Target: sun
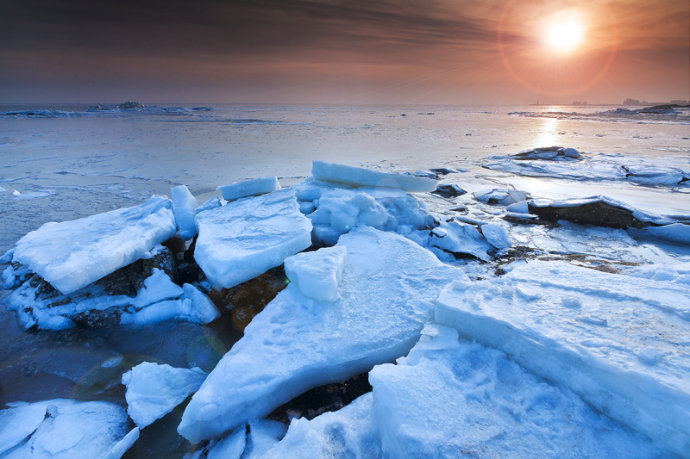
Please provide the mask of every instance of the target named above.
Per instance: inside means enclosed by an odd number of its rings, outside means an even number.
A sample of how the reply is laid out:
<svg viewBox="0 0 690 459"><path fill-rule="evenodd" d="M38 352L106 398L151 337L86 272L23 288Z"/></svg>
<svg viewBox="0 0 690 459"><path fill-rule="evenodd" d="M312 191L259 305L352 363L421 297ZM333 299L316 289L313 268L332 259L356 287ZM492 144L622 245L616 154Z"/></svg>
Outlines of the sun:
<svg viewBox="0 0 690 459"><path fill-rule="evenodd" d="M543 39L548 48L555 52L564 54L572 52L580 46L584 41L586 30L582 16L576 12L568 11L562 11L554 14L547 18L544 29Z"/></svg>

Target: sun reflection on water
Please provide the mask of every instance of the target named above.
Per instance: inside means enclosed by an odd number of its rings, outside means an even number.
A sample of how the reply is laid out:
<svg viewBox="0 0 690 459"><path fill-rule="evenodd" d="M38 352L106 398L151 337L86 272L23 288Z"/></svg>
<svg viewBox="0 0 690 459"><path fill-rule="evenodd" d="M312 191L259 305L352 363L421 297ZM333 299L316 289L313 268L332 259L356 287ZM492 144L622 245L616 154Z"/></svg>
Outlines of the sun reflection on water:
<svg viewBox="0 0 690 459"><path fill-rule="evenodd" d="M557 145L558 127L559 120L554 118L548 118L543 120L543 123L537 131L537 136L533 142L533 147L547 147Z"/></svg>

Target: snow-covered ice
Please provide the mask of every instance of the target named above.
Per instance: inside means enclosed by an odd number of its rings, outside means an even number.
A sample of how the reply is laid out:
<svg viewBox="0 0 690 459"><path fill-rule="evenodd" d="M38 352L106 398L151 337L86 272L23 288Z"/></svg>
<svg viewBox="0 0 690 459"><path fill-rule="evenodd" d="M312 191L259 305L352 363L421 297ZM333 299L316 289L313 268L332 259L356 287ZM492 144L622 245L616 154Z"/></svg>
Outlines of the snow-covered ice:
<svg viewBox="0 0 690 459"><path fill-rule="evenodd" d="M247 440L246 427L242 424L238 429L219 441L210 443L207 449L206 459L240 459L245 449Z"/></svg>
<svg viewBox="0 0 690 459"><path fill-rule="evenodd" d="M437 185L437 181L433 179L406 174L399 174L375 171L368 169L320 161L314 161L312 164L312 174L314 178L321 181L358 187L374 187L399 189L410 192L430 192L435 190Z"/></svg>
<svg viewBox="0 0 690 459"><path fill-rule="evenodd" d="M289 280L297 285L304 296L321 301L334 301L338 299L338 286L342 277L342 272L345 264L346 250L343 246L338 247L322 248L316 251L300 253L285 259L285 271Z"/></svg>
<svg viewBox="0 0 690 459"><path fill-rule="evenodd" d="M276 445L285 434L286 430L286 426L282 423L270 420L257 419L249 422L249 433L247 437L247 444L242 457L245 459L254 459L263 458L266 452Z"/></svg>
<svg viewBox="0 0 690 459"><path fill-rule="evenodd" d="M197 232L195 221L195 212L199 204L196 199L185 185L179 185L171 189L172 205L175 220L180 238L187 240L196 236Z"/></svg>
<svg viewBox="0 0 690 459"><path fill-rule="evenodd" d="M397 364L378 365L370 373L369 378L373 388L373 421L380 436L383 455L389 457L634 457L642 458L667 456L669 452L654 445L642 435L619 425L587 406L577 395L552 385L527 372L501 352L478 344L459 340L456 329L434 325L426 325L419 342L406 357L398 359Z"/></svg>
<svg viewBox="0 0 690 459"><path fill-rule="evenodd" d="M129 415L139 428L144 428L171 411L188 397L192 393L198 389L206 377L206 373L196 367L191 369L170 367L170 365L150 362L143 362L122 375L122 383L127 388L125 396L128 406L127 411Z"/></svg>
<svg viewBox="0 0 690 459"><path fill-rule="evenodd" d="M232 201L240 198L269 193L281 189L277 177L261 177L219 187L217 187L226 201Z"/></svg>
<svg viewBox="0 0 690 459"><path fill-rule="evenodd" d="M194 257L210 281L216 286L227 288L251 279L274 267L281 265L286 257L293 255L311 246L311 221L300 213L298 204L293 190L285 189L260 196L241 199L229 203L224 206L197 214L197 223L199 230Z"/></svg>
<svg viewBox="0 0 690 459"><path fill-rule="evenodd" d="M503 225L495 223L488 223L480 226L481 232L485 239L495 248L500 250L510 248L512 245L508 232Z"/></svg>
<svg viewBox="0 0 690 459"><path fill-rule="evenodd" d="M525 201L526 197L526 193L512 189L501 189L493 188L478 191L473 193L473 197L479 201L488 204L494 205L496 204L506 206Z"/></svg>
<svg viewBox="0 0 690 459"><path fill-rule="evenodd" d="M75 220L58 223L53 222L45 224L38 229L27 234L18 241L14 249L13 261L24 265L47 281L64 294L70 294L119 269L145 256L152 248L173 236L177 232L171 203L167 198L153 197L141 206L120 209Z"/></svg>
<svg viewBox="0 0 690 459"><path fill-rule="evenodd" d="M124 409L111 403L94 401L86 402L63 399L55 399L28 404L19 402L0 412L0 453L7 459L44 458L86 458L119 456L125 444L131 446L132 435L126 441L121 443L128 434L128 418Z"/></svg>
<svg viewBox="0 0 690 459"><path fill-rule="evenodd" d="M342 236L337 244L346 248L347 252L340 288L341 300L320 303L304 296L296 285L290 284L249 323L244 335L222 359L193 397L182 418L178 431L192 442L217 437L251 419L263 416L306 390L327 383L341 381L367 370L376 364L386 362L405 354L415 342L425 322L433 317L434 302L443 286L464 275L460 270L442 263L429 251L398 235L363 227Z"/></svg>
<svg viewBox="0 0 690 459"><path fill-rule="evenodd" d="M443 222L437 227L432 230L428 243L431 247L435 247L456 257L469 256L485 261L490 259L490 252L495 251L495 247L489 243L476 226L456 221Z"/></svg>
<svg viewBox="0 0 690 459"><path fill-rule="evenodd" d="M380 442L376 433L377 427L372 421L371 411L372 407L372 394L368 393L359 397L348 405L337 411L324 413L311 420L304 418L298 418L291 421L287 432L280 442L265 453L264 458L269 459L282 459L288 457L298 459L310 459L316 457L330 457L375 458L381 457Z"/></svg>
<svg viewBox="0 0 690 459"><path fill-rule="evenodd" d="M458 329L463 336L502 350L517 362L535 373L575 392L597 409L645 434L660 444L682 455L690 450L690 289L671 280L641 278L603 272L559 262L530 261L516 267L503 276L475 282L460 280L442 292L438 300L435 320Z"/></svg>

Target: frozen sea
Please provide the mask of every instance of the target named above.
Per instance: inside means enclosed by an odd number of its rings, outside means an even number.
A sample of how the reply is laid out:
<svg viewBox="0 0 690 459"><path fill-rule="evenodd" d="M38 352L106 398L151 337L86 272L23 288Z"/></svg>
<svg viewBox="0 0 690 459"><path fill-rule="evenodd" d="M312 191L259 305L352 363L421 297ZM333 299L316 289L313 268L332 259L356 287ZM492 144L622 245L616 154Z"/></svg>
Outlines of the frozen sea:
<svg viewBox="0 0 690 459"><path fill-rule="evenodd" d="M690 109L679 109L676 114L627 114L609 106L336 106L183 105L162 105L134 111L88 111L88 105L0 106L0 254L11 248L20 237L49 221L65 221L144 202L153 194L170 195L170 188L184 183L201 202L216 194L216 187L245 179L275 175L285 187L309 177L314 159L392 172L453 168L463 172L443 177L444 183L456 183L470 192L459 201L428 196L422 198L432 212L446 216L454 205L472 205L472 193L489 188L512 188L529 193L533 198L560 199L604 195L646 212L690 222L690 186L650 186L598 176L599 167L565 179L549 172L520 174L498 168L485 168L491 157L504 157L526 149L556 145L573 148L608 165L610 161L690 171ZM59 397L125 403L118 375L141 361L150 360L178 367L199 367L208 372L242 334L220 323L207 326L185 323L168 323L136 329L74 330L59 332L24 332L16 325L14 315L2 309L0 313L0 406L17 400L36 401ZM514 241L553 253L600 257L613 262L667 266L690 262L690 248L685 243L639 242L632 249L624 242L611 240L612 234L567 225L553 232L518 225L510 228ZM132 456L184 450L184 443L156 445L171 438L154 433L143 435ZM470 207L465 219L492 219L491 206ZM155 428L164 431L177 424L181 413L173 413ZM480 278L482 268L468 265L468 271Z"/></svg>

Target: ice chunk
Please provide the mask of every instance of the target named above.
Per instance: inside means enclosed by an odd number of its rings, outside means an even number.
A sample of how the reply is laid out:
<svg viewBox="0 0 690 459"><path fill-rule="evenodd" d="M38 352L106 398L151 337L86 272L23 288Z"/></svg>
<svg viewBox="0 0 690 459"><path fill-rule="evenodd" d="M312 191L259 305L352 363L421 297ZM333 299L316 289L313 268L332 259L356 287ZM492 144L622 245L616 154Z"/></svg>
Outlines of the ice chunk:
<svg viewBox="0 0 690 459"><path fill-rule="evenodd" d="M46 414L46 408L45 404L36 403L32 404L18 404L11 408L0 411L0 455L16 446L30 436L39 426L44 421Z"/></svg>
<svg viewBox="0 0 690 459"><path fill-rule="evenodd" d="M299 287L300 292L305 296L319 301L334 301L338 299L338 286L342 277L342 273L345 262L346 248L340 247L323 248L313 252L304 252L285 259L285 271L288 278Z"/></svg>
<svg viewBox="0 0 690 459"><path fill-rule="evenodd" d="M189 284L183 284L183 296L179 298L162 301L151 304L142 309L135 312L124 312L121 317L120 321L122 324L143 325L147 325L168 320L179 320L197 323L210 323L221 315L220 314L210 299L193 285Z"/></svg>
<svg viewBox="0 0 690 459"><path fill-rule="evenodd" d="M511 240L505 227L499 224L488 223L481 226L481 231L486 240L493 246L499 250L509 248L512 246Z"/></svg>
<svg viewBox="0 0 690 459"><path fill-rule="evenodd" d="M252 419L267 415L275 408L313 387L346 379L369 369L375 364L389 361L407 352L417 339L418 333L433 314L433 303L442 287L463 274L460 270L442 263L429 251L399 235L362 227L342 236L337 244L348 249L340 287L341 299L331 303L321 303L304 296L296 285L290 284L249 323L244 335L222 359L192 399L184 414L178 432L193 442L216 437Z"/></svg>
<svg viewBox="0 0 690 459"><path fill-rule="evenodd" d="M676 223L660 226L649 226L639 233L658 238L674 242L680 244L685 244L690 245L690 224Z"/></svg>
<svg viewBox="0 0 690 459"><path fill-rule="evenodd" d="M288 457L298 459L310 459L316 457L334 457L375 458L382 457L379 440L376 434L376 428L371 418L372 394L368 393L361 396L343 408L337 411L324 413L311 420L305 418L293 419L290 424L288 431L281 441L262 456L267 459L282 459Z"/></svg>
<svg viewBox="0 0 690 459"><path fill-rule="evenodd" d="M481 202L492 205L501 205L508 206L523 201L525 201L526 197L525 193L517 190L509 189L490 189L486 190L483 190L473 193L474 198Z"/></svg>
<svg viewBox="0 0 690 459"><path fill-rule="evenodd" d="M506 211L510 213L514 213L525 214L529 213L528 205L526 200L522 200L511 204L506 207Z"/></svg>
<svg viewBox="0 0 690 459"><path fill-rule="evenodd" d="M342 184L358 187L378 187L399 189L410 192L430 192L435 190L437 185L437 180L405 174L400 174L379 172L367 169L354 167L340 164L328 163L320 161L313 161L312 174L315 179L327 182Z"/></svg>
<svg viewBox="0 0 690 459"><path fill-rule="evenodd" d="M193 238L197 233L195 222L195 211L199 204L196 199L185 185L179 185L171 189L172 203L173 211L180 238L185 240Z"/></svg>
<svg viewBox="0 0 690 459"><path fill-rule="evenodd" d="M438 326L426 326L419 342L406 357L398 360L397 365L386 364L375 367L369 376L373 389L373 419L379 431L384 457L636 457L641 458L666 456L670 453L659 448L643 436L613 422L590 408L572 392L562 390L527 372L501 352L475 343L459 342L456 329Z"/></svg>
<svg viewBox="0 0 690 459"><path fill-rule="evenodd" d="M488 261L490 258L488 252L494 252L494 247L490 245L475 226L455 221L449 222L441 222L440 226L432 230L429 239L430 246L435 247L452 254L457 258L468 256L474 257L481 260Z"/></svg>
<svg viewBox="0 0 690 459"><path fill-rule="evenodd" d="M276 421L275 420L253 420L249 425L249 432L247 445L242 459L263 458L266 452L276 445L285 434L286 430L286 426L282 423Z"/></svg>
<svg viewBox="0 0 690 459"><path fill-rule="evenodd" d="M311 221L301 214L293 191L286 189L265 195L238 200L216 209L203 212L197 215L197 221L199 232L194 255L199 265L212 283L217 286L228 288L253 278L274 267L281 265L285 258L311 246Z"/></svg>
<svg viewBox="0 0 690 459"><path fill-rule="evenodd" d="M515 160L536 160L569 161L582 159L582 157L576 149L572 148L567 148L556 146L550 147L541 147L530 150L526 150L518 153L512 156Z"/></svg>
<svg viewBox="0 0 690 459"><path fill-rule="evenodd" d="M213 196L215 197L210 198L195 209L195 215L199 213L203 212L207 210L211 210L222 206L221 198L217 196Z"/></svg>
<svg viewBox="0 0 690 459"><path fill-rule="evenodd" d="M0 438L4 437L6 429L16 429L22 433L34 429L27 440L5 451L3 458L22 459L30 457L71 458L84 458L103 457L122 449L129 442L119 443L125 438L128 428L128 418L124 409L114 404L103 402L85 402L63 399L56 399L30 404L16 404L1 413L35 406L37 411L43 411L42 421L36 426L36 415L22 416L13 420L27 422L29 428L16 424L0 424Z"/></svg>
<svg viewBox="0 0 690 459"><path fill-rule="evenodd" d="M205 372L198 368L189 369L172 367L166 364L160 364L149 362L143 362L122 375L122 384L127 387L125 396L128 406L127 410L129 415L140 428L144 428L171 411L188 397L192 393L196 391L207 376Z"/></svg>
<svg viewBox="0 0 690 459"><path fill-rule="evenodd" d="M462 189L459 185L455 184L442 184L437 186L437 187L432 193L439 195L446 198L451 198L455 197L460 196L466 193L466 190Z"/></svg>
<svg viewBox="0 0 690 459"><path fill-rule="evenodd" d="M14 250L13 261L26 265L31 271L38 274L64 294L69 294L145 256L152 248L173 236L177 231L169 199L154 196L147 202L139 206L120 209L76 220L59 223L46 223L37 230L29 233L18 241Z"/></svg>
<svg viewBox="0 0 690 459"><path fill-rule="evenodd" d="M117 443L111 447L110 451L105 455L105 459L120 459L134 444L139 439L140 433L140 429L137 427L135 427L121 440Z"/></svg>
<svg viewBox="0 0 690 459"><path fill-rule="evenodd" d="M440 294L435 320L457 328L464 336L502 350L524 367L543 377L572 390L597 409L645 434L662 445L682 455L690 449L690 293L686 286L669 281L606 273L561 262L532 261L516 267L504 276L476 282L459 281ZM653 348L659 357L653 366L643 360Z"/></svg>
<svg viewBox="0 0 690 459"><path fill-rule="evenodd" d="M273 191L281 189L277 177L264 177L244 181L219 187L218 188L225 200L230 201L245 197L269 193Z"/></svg>
<svg viewBox="0 0 690 459"><path fill-rule="evenodd" d="M208 452L205 459L239 459L242 455L245 449L246 443L246 429L244 425L235 431L212 445L209 445Z"/></svg>

